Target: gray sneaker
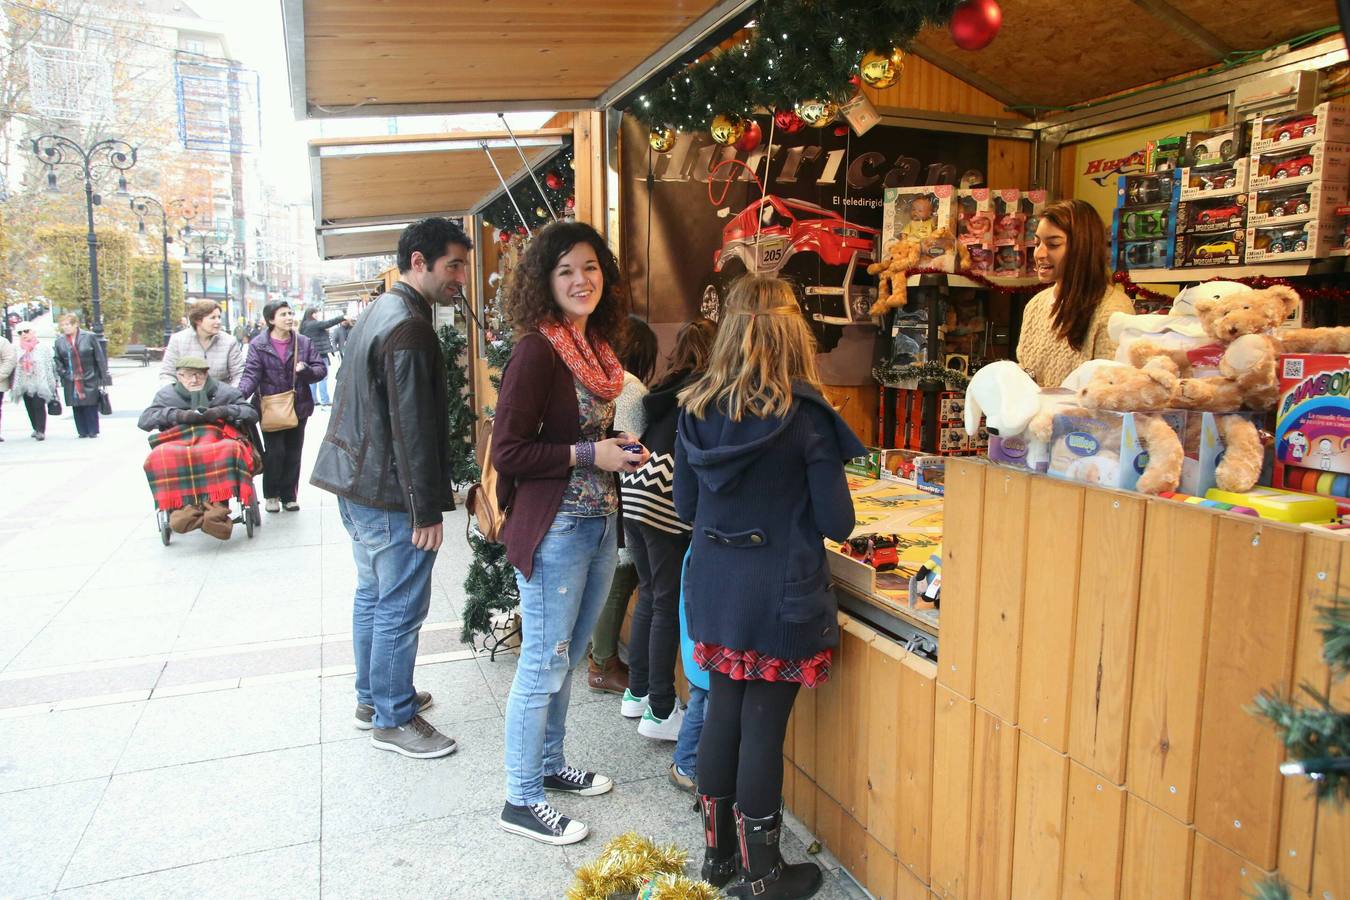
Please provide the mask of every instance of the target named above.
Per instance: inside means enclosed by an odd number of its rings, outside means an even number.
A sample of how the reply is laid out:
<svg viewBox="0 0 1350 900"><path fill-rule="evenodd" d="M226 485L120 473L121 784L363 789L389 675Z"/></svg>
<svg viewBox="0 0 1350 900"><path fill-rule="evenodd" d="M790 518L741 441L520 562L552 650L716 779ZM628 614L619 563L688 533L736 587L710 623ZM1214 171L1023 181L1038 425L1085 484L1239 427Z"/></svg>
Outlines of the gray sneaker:
<svg viewBox="0 0 1350 900"><path fill-rule="evenodd" d="M375 711L373 705L357 703L353 725L360 730L367 731L374 728L374 719ZM420 691L415 693L416 707L416 713L421 713L427 710L433 703L432 695L428 692Z"/></svg>
<svg viewBox="0 0 1350 900"><path fill-rule="evenodd" d="M457 743L455 739L442 734L419 715L415 715L409 722L396 728L373 728L371 739L372 745L380 749L392 751L413 759L429 759L447 756L457 751Z"/></svg>

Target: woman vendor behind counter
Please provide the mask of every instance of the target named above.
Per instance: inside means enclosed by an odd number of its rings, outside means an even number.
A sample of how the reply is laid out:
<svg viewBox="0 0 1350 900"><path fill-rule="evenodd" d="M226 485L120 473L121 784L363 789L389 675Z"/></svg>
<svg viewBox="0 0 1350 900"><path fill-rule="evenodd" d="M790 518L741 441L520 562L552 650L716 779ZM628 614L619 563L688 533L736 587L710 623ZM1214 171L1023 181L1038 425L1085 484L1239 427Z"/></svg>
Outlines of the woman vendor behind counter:
<svg viewBox="0 0 1350 900"><path fill-rule="evenodd" d="M1085 361L1113 357L1117 347L1108 337L1107 326L1112 312L1134 313L1133 305L1120 287L1111 283L1107 232L1099 215L1089 203L1074 199L1047 205L1036 228L1035 272L1040 281L1051 285L1032 298L1025 308L1016 359L1041 387L1057 388L1065 377Z"/></svg>

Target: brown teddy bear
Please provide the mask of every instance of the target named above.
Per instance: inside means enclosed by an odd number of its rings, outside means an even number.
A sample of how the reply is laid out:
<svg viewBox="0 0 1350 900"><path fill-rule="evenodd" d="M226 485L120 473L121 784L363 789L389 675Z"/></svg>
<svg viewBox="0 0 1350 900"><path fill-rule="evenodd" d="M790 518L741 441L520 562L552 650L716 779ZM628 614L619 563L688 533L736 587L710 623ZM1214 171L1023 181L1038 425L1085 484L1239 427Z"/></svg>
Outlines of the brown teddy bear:
<svg viewBox="0 0 1350 900"><path fill-rule="evenodd" d="M1177 365L1166 356L1157 356L1147 361L1141 369L1128 366L1102 366L1094 371L1090 380L1079 392L1079 399L1085 408L1139 413L1165 409L1171 406L1178 382ZM1158 416L1140 415L1136 417L1140 441L1148 449L1148 463L1135 488L1142 493L1155 494L1176 489L1180 481L1184 450L1176 433L1168 423Z"/></svg>
<svg viewBox="0 0 1350 900"><path fill-rule="evenodd" d="M879 275L878 296L868 313L873 316L882 316L889 310L904 307L907 303L907 271L917 266L921 255L920 243L903 238L890 242L886 247L886 254L882 259L868 266L868 274Z"/></svg>

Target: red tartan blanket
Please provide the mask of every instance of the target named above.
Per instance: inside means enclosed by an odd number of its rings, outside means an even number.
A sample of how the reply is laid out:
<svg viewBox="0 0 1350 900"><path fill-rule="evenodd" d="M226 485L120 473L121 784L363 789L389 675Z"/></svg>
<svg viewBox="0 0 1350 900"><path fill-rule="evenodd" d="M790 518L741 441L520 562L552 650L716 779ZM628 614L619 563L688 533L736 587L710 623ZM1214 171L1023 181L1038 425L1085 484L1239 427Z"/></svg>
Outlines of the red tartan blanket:
<svg viewBox="0 0 1350 900"><path fill-rule="evenodd" d="M150 436L148 440L152 449L143 466L157 508L169 511L195 503L225 501L237 495L245 505L253 499L252 477L258 467L257 454L246 436L229 424L209 423L189 426L179 425Z"/></svg>

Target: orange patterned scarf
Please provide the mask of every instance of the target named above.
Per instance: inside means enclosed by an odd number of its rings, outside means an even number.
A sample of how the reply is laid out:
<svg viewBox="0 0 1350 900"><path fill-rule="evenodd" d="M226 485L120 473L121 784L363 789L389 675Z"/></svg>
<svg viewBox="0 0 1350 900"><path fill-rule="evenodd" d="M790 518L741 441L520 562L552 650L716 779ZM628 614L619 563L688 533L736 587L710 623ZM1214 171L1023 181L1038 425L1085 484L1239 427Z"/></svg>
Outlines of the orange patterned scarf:
<svg viewBox="0 0 1350 900"><path fill-rule="evenodd" d="M615 400L622 390L624 370L613 350L602 337L591 341L571 324L547 321L539 324L538 329L564 361L575 378L591 393L604 402Z"/></svg>

